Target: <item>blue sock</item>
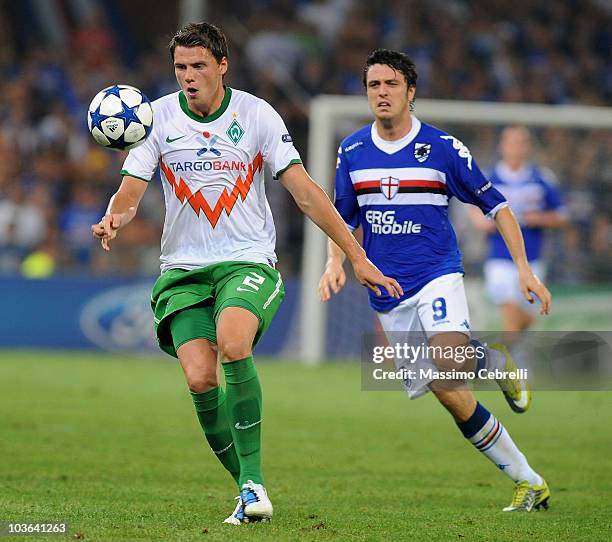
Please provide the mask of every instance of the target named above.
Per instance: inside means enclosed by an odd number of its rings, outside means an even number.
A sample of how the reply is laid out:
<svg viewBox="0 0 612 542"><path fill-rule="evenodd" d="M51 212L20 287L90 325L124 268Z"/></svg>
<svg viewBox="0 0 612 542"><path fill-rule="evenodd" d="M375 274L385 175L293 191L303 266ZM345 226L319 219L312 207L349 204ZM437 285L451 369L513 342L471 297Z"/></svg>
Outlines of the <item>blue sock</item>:
<svg viewBox="0 0 612 542"><path fill-rule="evenodd" d="M478 402L477 401L476 409L470 418L464 422L458 422L456 423L466 439L470 439L482 429L492 415L487 409Z"/></svg>

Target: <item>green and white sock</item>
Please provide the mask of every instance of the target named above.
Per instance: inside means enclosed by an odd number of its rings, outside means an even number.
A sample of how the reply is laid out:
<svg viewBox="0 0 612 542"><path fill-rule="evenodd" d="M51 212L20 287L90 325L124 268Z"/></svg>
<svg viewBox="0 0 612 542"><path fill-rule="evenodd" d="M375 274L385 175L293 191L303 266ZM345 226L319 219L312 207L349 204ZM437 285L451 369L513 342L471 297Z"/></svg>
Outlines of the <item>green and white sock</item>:
<svg viewBox="0 0 612 542"><path fill-rule="evenodd" d="M240 471L240 465L233 439L226 403L226 395L221 387L216 387L205 392L199 393L191 392L198 419L212 450L223 465L230 473L236 482L239 483Z"/></svg>
<svg viewBox="0 0 612 542"><path fill-rule="evenodd" d="M262 395L259 381L252 356L243 359L222 364L224 370L226 383L227 407L233 438L240 463L240 486L250 480L256 483L263 484L263 479L261 471L261 432L262 410Z"/></svg>

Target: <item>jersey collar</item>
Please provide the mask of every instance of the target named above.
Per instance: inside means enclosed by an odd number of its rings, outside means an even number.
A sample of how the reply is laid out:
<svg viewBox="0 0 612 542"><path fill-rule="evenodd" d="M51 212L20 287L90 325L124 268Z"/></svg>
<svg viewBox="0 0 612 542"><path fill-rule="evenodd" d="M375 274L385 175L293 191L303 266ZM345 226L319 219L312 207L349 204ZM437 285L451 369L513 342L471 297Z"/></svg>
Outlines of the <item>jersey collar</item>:
<svg viewBox="0 0 612 542"><path fill-rule="evenodd" d="M388 154L393 154L407 146L416 136L420 130L421 126L421 122L416 116L412 115L412 126L410 131L403 137L397 140L391 141L385 140L380 137L377 131L375 121L371 126L371 137L375 146L382 151Z"/></svg>
<svg viewBox="0 0 612 542"><path fill-rule="evenodd" d="M523 164L518 170L512 170L504 161L499 161L496 167L496 172L503 180L503 182L510 183L520 183L529 181L532 176L532 166L528 163Z"/></svg>
<svg viewBox="0 0 612 542"><path fill-rule="evenodd" d="M232 94L232 89L229 87L225 87L224 97L220 106L215 112L205 117L202 117L197 115L189 109L186 98L182 89L179 93L179 101L182 111L190 118L202 123L209 123L217 119L227 110Z"/></svg>

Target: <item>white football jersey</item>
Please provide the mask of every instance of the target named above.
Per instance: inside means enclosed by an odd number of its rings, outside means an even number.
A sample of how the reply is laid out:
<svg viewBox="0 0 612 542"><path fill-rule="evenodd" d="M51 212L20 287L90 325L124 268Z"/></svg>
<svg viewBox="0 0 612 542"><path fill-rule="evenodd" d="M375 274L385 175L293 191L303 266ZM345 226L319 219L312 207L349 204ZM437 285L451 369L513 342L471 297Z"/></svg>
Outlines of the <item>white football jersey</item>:
<svg viewBox="0 0 612 542"><path fill-rule="evenodd" d="M124 163L121 173L149 181L159 165L165 199L166 213L161 243L161 272L174 268L192 269L226 261L243 261L274 264L276 260L275 249L275 229L264 186L264 166L268 165L276 179L288 166L302 162L281 117L267 102L248 93L227 87L221 108L207 118L199 117L188 109L186 98L181 91L163 97L153 102L154 122L152 133L142 145L131 150Z"/></svg>

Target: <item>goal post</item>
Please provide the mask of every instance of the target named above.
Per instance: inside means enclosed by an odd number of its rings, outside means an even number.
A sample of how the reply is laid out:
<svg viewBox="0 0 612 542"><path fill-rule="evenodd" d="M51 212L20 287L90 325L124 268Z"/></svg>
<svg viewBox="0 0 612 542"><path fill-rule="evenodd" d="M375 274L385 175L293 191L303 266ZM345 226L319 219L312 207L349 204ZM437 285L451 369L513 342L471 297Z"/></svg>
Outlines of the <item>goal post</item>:
<svg viewBox="0 0 612 542"><path fill-rule="evenodd" d="M612 129L612 108L571 105L551 105L417 99L415 112L421 120L435 123L493 125L520 124L531 126L596 129ZM329 95L321 95L312 99L310 106L310 127L308 143L308 169L313 178L322 185L329 196L333 197L333 169L335 164L338 140L349 134L337 134L338 125L349 120L371 122L371 114L365 97ZM302 269L299 320L299 357L305 364L317 364L324 360L325 352L327 321L327 307L319 301L317 290L318 281L324 268L326 255L326 237L310 219L305 219L304 238L302 252Z"/></svg>

